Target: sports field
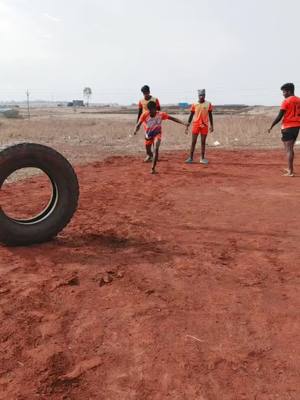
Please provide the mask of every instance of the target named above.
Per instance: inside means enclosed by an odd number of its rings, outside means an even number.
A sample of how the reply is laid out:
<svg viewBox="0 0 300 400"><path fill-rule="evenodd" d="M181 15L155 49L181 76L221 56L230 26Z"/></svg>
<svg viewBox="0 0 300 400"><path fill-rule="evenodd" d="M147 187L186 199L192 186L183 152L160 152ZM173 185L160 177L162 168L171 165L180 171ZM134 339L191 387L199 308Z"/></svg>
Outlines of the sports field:
<svg viewBox="0 0 300 400"><path fill-rule="evenodd" d="M2 144L30 140L52 145L74 162L81 187L80 207L71 224L53 241L42 245L23 248L0 247L0 399L7 400L89 400L296 400L300 398L300 291L299 258L300 220L298 216L300 192L300 177L287 178L281 176L286 163L277 130L268 136L265 131L271 118L264 116L221 116L216 119L216 132L209 139L207 154L209 166L184 164L190 142L181 127L167 124L156 176L149 175L150 166L143 162L143 137L127 138L134 125L134 116L64 116L55 120L48 116L34 118L30 121L2 121ZM33 176L7 185L2 196L2 206L30 212L45 197L46 185L41 176ZM300 153L296 157L296 174L300 167Z"/></svg>

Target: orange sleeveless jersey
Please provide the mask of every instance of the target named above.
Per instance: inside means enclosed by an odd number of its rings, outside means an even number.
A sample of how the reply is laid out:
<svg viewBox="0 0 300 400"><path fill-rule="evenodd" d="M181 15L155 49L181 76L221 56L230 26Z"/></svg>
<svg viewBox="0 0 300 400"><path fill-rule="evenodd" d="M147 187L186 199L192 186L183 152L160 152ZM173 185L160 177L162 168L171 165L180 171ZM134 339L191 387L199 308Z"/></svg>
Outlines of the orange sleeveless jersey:
<svg viewBox="0 0 300 400"><path fill-rule="evenodd" d="M194 116L193 126L196 128L201 128L208 127L209 121L209 112L213 110L212 104L210 102L206 101L203 103L196 103L192 104L191 111L195 113Z"/></svg>
<svg viewBox="0 0 300 400"><path fill-rule="evenodd" d="M149 110L147 106L150 101L155 102L158 109L160 109L160 104L158 99L152 96L151 97L149 100L145 100L144 98L139 101L139 103L138 107L143 110L143 113Z"/></svg>

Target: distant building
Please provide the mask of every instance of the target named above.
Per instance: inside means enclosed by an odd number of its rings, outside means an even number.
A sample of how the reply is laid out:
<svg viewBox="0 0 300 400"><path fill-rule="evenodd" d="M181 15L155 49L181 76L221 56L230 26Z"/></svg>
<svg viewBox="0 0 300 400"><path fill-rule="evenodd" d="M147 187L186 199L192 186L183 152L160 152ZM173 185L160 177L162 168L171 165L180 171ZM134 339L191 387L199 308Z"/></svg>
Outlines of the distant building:
<svg viewBox="0 0 300 400"><path fill-rule="evenodd" d="M84 101L82 100L74 100L71 102L67 103L67 106L70 107L84 107Z"/></svg>
<svg viewBox="0 0 300 400"><path fill-rule="evenodd" d="M182 102L178 103L178 105L181 109L185 109L189 108L189 103L185 102Z"/></svg>
<svg viewBox="0 0 300 400"><path fill-rule="evenodd" d="M19 118L19 110L16 108L10 108L2 107L4 108L0 108L0 117L11 118Z"/></svg>

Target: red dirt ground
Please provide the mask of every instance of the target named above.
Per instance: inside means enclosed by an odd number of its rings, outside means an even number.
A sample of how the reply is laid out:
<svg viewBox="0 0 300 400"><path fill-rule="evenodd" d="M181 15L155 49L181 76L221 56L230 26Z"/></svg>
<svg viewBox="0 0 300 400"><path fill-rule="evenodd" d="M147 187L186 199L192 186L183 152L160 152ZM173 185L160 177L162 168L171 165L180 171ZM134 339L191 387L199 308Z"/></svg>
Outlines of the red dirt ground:
<svg viewBox="0 0 300 400"><path fill-rule="evenodd" d="M83 400L87 399L108 400L284 400L300 398L300 292L299 248L300 230L299 206L300 178L281 178L281 169L285 161L281 151L209 151L210 166L184 165L184 153L163 153L156 177L149 174L149 165L142 164L140 158L116 157L77 169L82 191L79 210L72 222L56 240L43 245L24 248L0 248L0 308L1 316L0 339L0 399ZM17 200L22 204L27 185L23 182L15 184ZM31 179L37 198L44 196L38 178Z"/></svg>

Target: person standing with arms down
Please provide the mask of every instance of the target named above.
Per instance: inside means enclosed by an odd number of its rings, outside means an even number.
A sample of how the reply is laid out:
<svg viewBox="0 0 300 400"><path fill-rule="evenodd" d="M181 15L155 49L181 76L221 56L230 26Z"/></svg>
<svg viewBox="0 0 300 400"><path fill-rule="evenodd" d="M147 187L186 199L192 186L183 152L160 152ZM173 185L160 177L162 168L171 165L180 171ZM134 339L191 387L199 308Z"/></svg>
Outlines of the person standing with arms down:
<svg viewBox="0 0 300 400"><path fill-rule="evenodd" d="M198 90L199 101L193 104L191 108L190 116L189 117L188 124L189 126L194 118L192 129L192 141L189 158L184 162L189 163L193 163L194 152L197 141L199 135L201 135L201 154L200 163L204 164L208 164L208 161L205 157L205 153L206 141L209 129L212 133L214 129L213 124L213 116L212 114L213 108L211 103L205 100L206 96L206 92L205 89ZM210 123L210 128L208 127Z"/></svg>
<svg viewBox="0 0 300 400"><path fill-rule="evenodd" d="M268 131L270 133L273 127L277 124L282 120L282 128L281 126L282 140L287 154L288 162L288 169L284 170L287 172L283 176L294 177L294 146L298 136L300 128L300 98L295 95L295 87L293 83L286 83L281 87L282 93L285 99L282 103L278 116L276 117Z"/></svg>
<svg viewBox="0 0 300 400"><path fill-rule="evenodd" d="M144 85L141 89L141 93L142 92L144 97L139 102L138 106L138 110L137 123L138 123L142 114L149 111L148 108L148 104L150 101L156 103L156 107L157 111L161 110L160 104L158 99L154 97L150 94L150 88L148 85ZM153 158L153 145L145 143L146 153L147 155L143 162L151 162Z"/></svg>

